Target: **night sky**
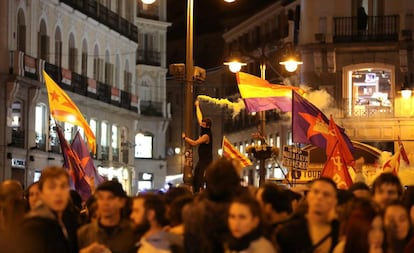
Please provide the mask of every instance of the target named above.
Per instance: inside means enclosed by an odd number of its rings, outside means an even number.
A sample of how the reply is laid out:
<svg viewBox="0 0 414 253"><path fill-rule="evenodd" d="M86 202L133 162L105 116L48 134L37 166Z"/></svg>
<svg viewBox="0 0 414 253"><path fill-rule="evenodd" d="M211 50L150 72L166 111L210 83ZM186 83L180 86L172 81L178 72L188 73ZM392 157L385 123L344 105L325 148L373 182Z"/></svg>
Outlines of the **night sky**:
<svg viewBox="0 0 414 253"><path fill-rule="evenodd" d="M226 29L238 24L242 20L249 17L259 10L263 9L268 5L279 0L237 0L232 3L227 3L222 0L194 0L194 10L195 34L201 34L211 32L225 31ZM167 4L167 20L172 23L172 26L168 28L168 38L172 40L185 37L186 31L186 0L169 0Z"/></svg>

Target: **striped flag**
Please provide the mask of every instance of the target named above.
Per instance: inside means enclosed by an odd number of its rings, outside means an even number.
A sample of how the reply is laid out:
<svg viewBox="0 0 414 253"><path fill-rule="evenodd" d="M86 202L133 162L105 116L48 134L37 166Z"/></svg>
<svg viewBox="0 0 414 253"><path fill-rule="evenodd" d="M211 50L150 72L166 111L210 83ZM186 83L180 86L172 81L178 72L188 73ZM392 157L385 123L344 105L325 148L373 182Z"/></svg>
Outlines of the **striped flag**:
<svg viewBox="0 0 414 253"><path fill-rule="evenodd" d="M256 112L268 110L277 109L284 112L288 112L292 111L292 89L300 94L304 94L303 90L297 87L273 84L271 84L267 81L258 77L242 72L238 72L236 75L238 86L241 96L245 103L247 112Z"/></svg>
<svg viewBox="0 0 414 253"><path fill-rule="evenodd" d="M56 120L64 122L68 122L83 128L87 141L89 147L92 153L96 154L96 139L94 134L89 125L76 105L71 99L55 82L44 70L43 75L45 79L46 88L47 88L49 102L49 106L51 114Z"/></svg>
<svg viewBox="0 0 414 253"><path fill-rule="evenodd" d="M223 156L231 159L235 159L239 161L243 167L246 167L252 165L252 162L236 148L233 146L225 136L223 136L223 141L222 146Z"/></svg>

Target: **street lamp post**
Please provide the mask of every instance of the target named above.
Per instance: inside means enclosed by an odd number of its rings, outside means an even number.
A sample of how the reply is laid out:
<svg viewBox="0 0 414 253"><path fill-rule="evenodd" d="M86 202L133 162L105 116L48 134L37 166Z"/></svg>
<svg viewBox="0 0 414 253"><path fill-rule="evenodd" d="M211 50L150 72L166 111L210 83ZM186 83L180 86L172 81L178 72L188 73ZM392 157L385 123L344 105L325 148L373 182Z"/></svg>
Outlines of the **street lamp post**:
<svg viewBox="0 0 414 253"><path fill-rule="evenodd" d="M193 68L194 70L193 61L193 22L194 0L187 0L187 24L186 47L186 53L185 76L186 91L185 98L185 113L184 117L185 123L185 132L188 136L192 136L193 108ZM192 148L189 143L185 142L185 153L183 172L183 180L185 184L191 184L193 179L193 175L192 171L193 167L193 155Z"/></svg>

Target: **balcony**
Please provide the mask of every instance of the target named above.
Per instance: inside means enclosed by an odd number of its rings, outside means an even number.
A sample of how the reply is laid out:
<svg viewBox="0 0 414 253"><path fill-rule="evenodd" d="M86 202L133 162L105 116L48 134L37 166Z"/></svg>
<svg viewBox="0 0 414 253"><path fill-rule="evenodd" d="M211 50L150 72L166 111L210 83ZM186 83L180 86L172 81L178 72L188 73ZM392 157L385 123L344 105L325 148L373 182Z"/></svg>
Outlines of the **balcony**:
<svg viewBox="0 0 414 253"><path fill-rule="evenodd" d="M62 0L60 1L75 9L103 24L109 27L109 28L118 32L122 35L126 37L135 42L137 42L138 38L138 30L136 26L120 16L116 13L110 10L104 6L100 4L95 0Z"/></svg>
<svg viewBox="0 0 414 253"><path fill-rule="evenodd" d="M145 100L141 102L141 114L147 116L151 116L162 117L163 115L162 104L163 103L159 102L146 101Z"/></svg>
<svg viewBox="0 0 414 253"><path fill-rule="evenodd" d="M140 104L138 96L132 94L128 92L111 86L71 71L29 56L19 51L10 51L10 56L11 58L9 68L11 74L24 77L35 80L40 82L44 82L43 77L40 73L44 69L62 89L76 93L80 95L100 101L118 107L134 112L143 111L144 115L153 116L159 116L164 117L163 102L155 102L145 101Z"/></svg>
<svg viewBox="0 0 414 253"><path fill-rule="evenodd" d="M161 65L161 61L160 52L155 51L145 50L139 49L137 53L137 64L150 65L155 66L159 66Z"/></svg>
<svg viewBox="0 0 414 253"><path fill-rule="evenodd" d="M398 41L399 25L399 15L391 15L389 16L368 16L366 23L363 28L358 29L358 26L361 26L361 21L356 17L334 17L334 28L333 41L334 43L355 42L377 42L394 41Z"/></svg>
<svg viewBox="0 0 414 253"><path fill-rule="evenodd" d="M394 102L391 98L386 101L381 101L378 99L369 98L371 99L352 99L352 101L349 99L343 99L343 108L344 118L385 118L393 117L394 115L393 104Z"/></svg>

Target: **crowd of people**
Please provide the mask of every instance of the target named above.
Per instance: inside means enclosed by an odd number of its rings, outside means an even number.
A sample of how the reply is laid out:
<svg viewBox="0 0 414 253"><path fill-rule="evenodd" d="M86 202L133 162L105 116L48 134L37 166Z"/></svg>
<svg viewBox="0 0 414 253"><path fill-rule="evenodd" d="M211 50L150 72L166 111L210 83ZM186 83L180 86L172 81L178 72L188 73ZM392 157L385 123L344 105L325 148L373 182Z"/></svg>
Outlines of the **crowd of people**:
<svg viewBox="0 0 414 253"><path fill-rule="evenodd" d="M68 172L60 167L50 167L43 169L39 180L24 191L20 183L14 180L6 180L0 184L0 251L18 253L47 253L51 252L74 253L157 253L179 252L216 253L244 252L249 253L292 253L315 252L354 253L405 253L414 252L413 224L414 220L414 187L403 188L398 177L388 172L378 176L371 187L361 182L355 183L347 190L338 190L333 179L321 177L311 182L306 192L296 192L288 187L269 182L262 185L258 188L242 186L239 173L231 160L221 158L212 162L205 172L205 188L196 193L186 186L171 187L167 192L145 192L129 197L117 180L106 181L96 187L93 195L84 203L77 192L70 189Z"/></svg>

